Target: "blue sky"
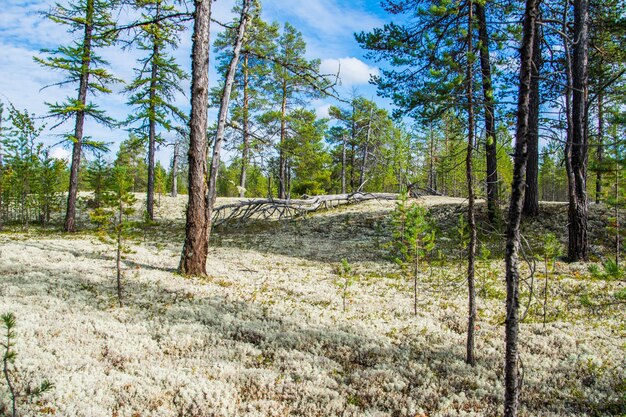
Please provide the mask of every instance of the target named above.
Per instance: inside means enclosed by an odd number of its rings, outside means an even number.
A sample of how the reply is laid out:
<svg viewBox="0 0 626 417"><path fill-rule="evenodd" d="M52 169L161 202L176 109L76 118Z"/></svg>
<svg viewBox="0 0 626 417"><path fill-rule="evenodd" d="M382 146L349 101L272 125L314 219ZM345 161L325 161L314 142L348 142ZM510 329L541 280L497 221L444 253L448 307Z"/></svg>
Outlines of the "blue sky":
<svg viewBox="0 0 626 417"><path fill-rule="evenodd" d="M380 7L379 0L272 0L264 2L263 13L265 20L283 23L288 21L302 32L308 47L308 57L321 59L323 72L335 73L341 67L341 82L340 93L348 98L354 90L368 98L375 98L375 88L368 84L370 74L379 73L376 64L365 60L362 51L354 39L354 32L367 31L382 24L389 18ZM68 95L73 97L75 93L72 88L41 88L60 80L60 75L40 67L31 59L43 48L52 48L70 42L73 37L58 25L45 19L40 13L55 3L50 0L4 0L0 16L0 100L13 103L17 108L26 109L38 115L44 115L47 109L44 103L60 101ZM124 51L119 46L102 51L102 55L111 62L111 71L118 77L128 81L132 79L135 62L139 55L133 51ZM128 109L125 104L127 97L120 93L122 84L114 88L117 93L92 99L117 120L125 119ZM85 133L95 139L113 143L111 149L116 149L118 144L127 137L127 132L120 130L112 130L88 121ZM190 30L182 34L180 48L174 52L175 58L187 72L190 68ZM232 18L230 11L235 1L217 0L213 6L213 16L220 21L228 21ZM44 135L43 139L46 144L56 144L63 133L72 129L71 121ZM323 117L334 100L318 100L310 104ZM164 164L168 164L169 150L165 148L159 151L158 157ZM182 95L176 101L186 112L189 108L188 98ZM66 157L69 152L58 145L53 152L55 156ZM216 119L216 109L211 109L210 119ZM217 79L213 70L210 76L211 83ZM54 121L48 120L48 126L54 125ZM213 24L213 31L219 29Z"/></svg>

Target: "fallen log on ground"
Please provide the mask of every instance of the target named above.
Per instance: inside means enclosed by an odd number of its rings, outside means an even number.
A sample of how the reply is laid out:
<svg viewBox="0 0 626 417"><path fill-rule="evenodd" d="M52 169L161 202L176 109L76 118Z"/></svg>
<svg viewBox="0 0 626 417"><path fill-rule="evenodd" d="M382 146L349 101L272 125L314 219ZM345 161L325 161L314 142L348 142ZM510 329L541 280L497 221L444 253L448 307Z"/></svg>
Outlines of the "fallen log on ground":
<svg viewBox="0 0 626 417"><path fill-rule="evenodd" d="M316 211L330 209L341 205L352 204L372 200L395 200L400 195L393 193L370 193L357 192L349 194L323 195L302 199L253 199L231 204L222 205L214 209L213 216L213 225L218 225L233 221L244 222L251 220L280 220L296 218Z"/></svg>

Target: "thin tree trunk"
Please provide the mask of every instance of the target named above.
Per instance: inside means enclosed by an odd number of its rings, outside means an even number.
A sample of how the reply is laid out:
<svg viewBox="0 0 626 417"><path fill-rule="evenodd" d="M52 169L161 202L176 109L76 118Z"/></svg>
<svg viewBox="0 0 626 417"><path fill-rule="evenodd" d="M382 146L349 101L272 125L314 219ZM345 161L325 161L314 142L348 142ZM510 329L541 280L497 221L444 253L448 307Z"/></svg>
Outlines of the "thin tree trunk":
<svg viewBox="0 0 626 417"><path fill-rule="evenodd" d="M341 193L344 194L346 193L346 141L346 137L344 133L342 136L342 155L341 176Z"/></svg>
<svg viewBox="0 0 626 417"><path fill-rule="evenodd" d="M154 221L154 198L155 176L156 125L156 95L158 68L157 58L159 54L159 46L155 38L153 40L153 45L151 69L149 113L149 132L148 155L148 172L147 195L147 216L150 221ZM157 2L157 11L156 16L159 17L159 2Z"/></svg>
<svg viewBox="0 0 626 417"><path fill-rule="evenodd" d="M529 118L529 134L528 153L526 175L526 186L522 213L526 216L537 216L539 212L538 175L539 167L539 119L540 103L539 82L541 63L542 60L540 47L541 43L540 28L539 24L536 22L533 50L533 57L530 99Z"/></svg>
<svg viewBox="0 0 626 417"><path fill-rule="evenodd" d="M248 66L249 54L245 52L244 56L243 67L243 114L242 116L243 120L243 124L242 128L243 132L243 144L240 179L240 186L239 195L241 198L245 197L246 179L249 160L250 143L249 126L249 70Z"/></svg>
<svg viewBox="0 0 626 417"><path fill-rule="evenodd" d="M64 228L65 232L73 232L77 229L75 223L77 198L78 190L78 179L81 159L83 134L85 117L85 112L81 109L76 112L76 117L74 133L72 138L73 142L72 156L70 170L70 176L66 215L65 219ZM89 80L89 69L91 62L91 49L93 34L94 6L94 0L86 0L86 6L85 25L82 49L83 54L82 59L81 71L79 83L78 104L83 107L86 105Z"/></svg>
<svg viewBox="0 0 626 417"><path fill-rule="evenodd" d="M178 170L180 146L180 142L176 141L174 144L173 158L172 163L171 194L172 197L177 197L178 191L178 183L177 179L178 175Z"/></svg>
<svg viewBox="0 0 626 417"><path fill-rule="evenodd" d="M518 412L519 384L518 359L519 315L519 283L518 256L520 240L520 234L519 229L522 210L529 136L529 121L532 69L533 46L536 26L535 22L538 16L539 0L526 0L521 51L520 79L518 100L516 140L512 189L510 200L506 236L506 287L507 291L506 304L505 337L505 384L504 417L516 417Z"/></svg>
<svg viewBox="0 0 626 417"><path fill-rule="evenodd" d="M190 139L188 155L189 165L188 203L186 217L186 236L179 266L179 273L186 275L195 275L202 276L206 275L206 262L208 254L207 203L207 187L206 183L207 165L207 130L209 81L208 77L210 40L211 0L196 0L195 4L192 55L191 115L189 124L190 128Z"/></svg>
<svg viewBox="0 0 626 417"><path fill-rule="evenodd" d="M233 50L233 55L226 74L224 86L221 98L216 134L211 163L208 184L207 231L207 239L210 237L212 221L213 210L217 195L217 179L220 162L221 145L223 141L230 97L242 46L247 23L249 19L249 12L251 5L251 0L244 0L241 12L236 41Z"/></svg>
<svg viewBox="0 0 626 417"><path fill-rule="evenodd" d="M597 158L598 168L596 172L596 178L595 201L596 205L600 203L602 191L602 170L604 138L604 109L603 107L604 103L604 99L603 94L601 91L598 96L598 133Z"/></svg>
<svg viewBox="0 0 626 417"><path fill-rule="evenodd" d="M286 198L286 166L287 164L285 152L286 140L286 122L287 100L287 88L286 81L283 81L282 90L281 115L280 140L279 161L279 198L282 199Z"/></svg>
<svg viewBox="0 0 626 417"><path fill-rule="evenodd" d="M466 162L466 177L468 193L468 223L470 235L468 250L468 264L467 268L468 290L468 323L466 353L466 362L472 366L475 366L475 331L476 311L475 288L475 265L476 243L477 238L476 231L474 200L472 156L473 156L475 122L474 117L473 92L473 72L471 56L473 52L473 1L470 0L468 19L467 74L466 73L467 93L468 128Z"/></svg>
<svg viewBox="0 0 626 417"><path fill-rule="evenodd" d="M121 265L122 236L123 207L123 202L120 194L119 199L119 208L117 230L117 240L116 257L117 287L117 291L119 306L121 307L123 306L122 299L122 288Z"/></svg>
<svg viewBox="0 0 626 417"><path fill-rule="evenodd" d="M476 3L476 12L478 24L480 47L480 59L484 102L485 122L485 131L486 141L485 145L487 170L486 179L488 215L491 222L496 220L498 209L498 183L497 160L497 144L495 120L495 112L494 93L491 72L491 67L489 51L489 37L484 6L480 3Z"/></svg>
<svg viewBox="0 0 626 417"><path fill-rule="evenodd" d="M589 5L588 0L574 0L574 30L573 37L576 41L573 48L572 65L572 119L571 168L570 178L574 181L570 195L568 215L569 219L568 230L569 234L568 251L568 259L573 262L588 259L588 237L587 233L588 215L588 202L586 190L588 143L587 130L588 82L588 51L589 35L588 31Z"/></svg>
<svg viewBox="0 0 626 417"><path fill-rule="evenodd" d="M367 160L369 149L369 144L370 144L373 112L373 107L370 111L370 114L368 123L368 127L366 135L366 140L362 158L360 170L359 181L359 187L363 185L365 179L365 175Z"/></svg>

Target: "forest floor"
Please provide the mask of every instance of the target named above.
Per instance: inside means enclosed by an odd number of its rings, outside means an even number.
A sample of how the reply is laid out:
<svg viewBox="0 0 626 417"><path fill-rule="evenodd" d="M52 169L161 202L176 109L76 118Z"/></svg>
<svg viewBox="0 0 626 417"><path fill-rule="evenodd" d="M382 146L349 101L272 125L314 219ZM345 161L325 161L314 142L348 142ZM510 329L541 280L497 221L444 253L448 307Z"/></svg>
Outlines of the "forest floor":
<svg viewBox="0 0 626 417"><path fill-rule="evenodd" d="M418 285L418 313L413 315L413 284L389 258L389 216L395 202L374 201L340 208L291 221L225 226L216 230L210 248L207 279L188 278L175 274L183 241L185 195L178 198L161 197L157 223L128 244L131 250L124 258L124 308L116 305L114 249L87 231L68 236L52 229L6 230L0 234L0 313L13 312L17 316L15 381L21 391L47 377L56 387L39 399L22 398L18 404L22 416L41 415L100 417L179 416L501 416L503 391L504 303L503 260L504 239L501 233L487 231L483 212L480 216L482 253L477 272L478 312L475 368L464 363L467 307L465 275L457 229L462 200L427 197L419 201L428 206L439 229L437 245L441 258L423 266ZM532 284L528 278L522 286L521 309L525 316L520 336L523 379L520 416L626 416L626 332L625 283L581 264L568 264L559 260L545 278L543 261L538 261ZM543 204L539 219L523 223L529 265L548 231L566 243L567 206L562 204ZM607 253L606 209L592 206L590 225L593 259L599 263ZM353 279L344 313L338 266L343 258L351 264ZM5 381L1 381L0 398L8 400ZM547 281L548 293L544 326L544 289ZM528 263L522 262L524 277L529 275Z"/></svg>

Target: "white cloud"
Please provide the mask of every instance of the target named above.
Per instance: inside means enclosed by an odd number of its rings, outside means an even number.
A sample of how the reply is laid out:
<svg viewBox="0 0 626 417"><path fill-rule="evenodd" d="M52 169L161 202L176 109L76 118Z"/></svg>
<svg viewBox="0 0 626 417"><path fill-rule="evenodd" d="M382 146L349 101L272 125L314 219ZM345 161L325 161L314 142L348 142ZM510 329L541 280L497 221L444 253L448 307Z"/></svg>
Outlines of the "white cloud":
<svg viewBox="0 0 626 417"><path fill-rule="evenodd" d="M62 147L58 146L54 148L53 148L50 153L50 157L67 161L69 161L70 155L71 155L70 151Z"/></svg>
<svg viewBox="0 0 626 417"><path fill-rule="evenodd" d="M332 59L326 59L322 60L320 68L323 73L328 74L335 74L339 73L339 76L342 86L347 87L362 84L366 84L369 82L371 75L378 75L380 70L376 67L372 67L355 57L344 57L346 58Z"/></svg>
<svg viewBox="0 0 626 417"><path fill-rule="evenodd" d="M322 104L315 107L315 111L317 118L328 118L329 116L329 109L331 106L331 104L325 103L326 104Z"/></svg>

